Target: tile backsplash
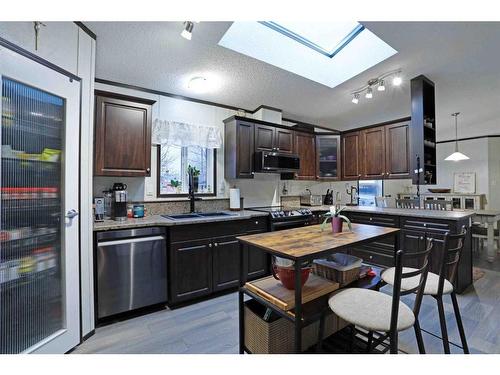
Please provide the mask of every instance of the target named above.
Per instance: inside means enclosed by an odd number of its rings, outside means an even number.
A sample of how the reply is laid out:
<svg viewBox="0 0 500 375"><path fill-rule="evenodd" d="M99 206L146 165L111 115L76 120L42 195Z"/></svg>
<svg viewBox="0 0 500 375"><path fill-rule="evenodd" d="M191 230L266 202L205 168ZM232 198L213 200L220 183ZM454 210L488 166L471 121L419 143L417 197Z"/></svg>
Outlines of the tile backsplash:
<svg viewBox="0 0 500 375"><path fill-rule="evenodd" d="M167 214L177 214L189 212L189 201L185 200L173 201L164 202L166 201L154 202L139 202L145 205L145 216ZM209 212L225 210L229 210L229 199L205 199L207 200L196 201L195 205L196 211L205 212Z"/></svg>

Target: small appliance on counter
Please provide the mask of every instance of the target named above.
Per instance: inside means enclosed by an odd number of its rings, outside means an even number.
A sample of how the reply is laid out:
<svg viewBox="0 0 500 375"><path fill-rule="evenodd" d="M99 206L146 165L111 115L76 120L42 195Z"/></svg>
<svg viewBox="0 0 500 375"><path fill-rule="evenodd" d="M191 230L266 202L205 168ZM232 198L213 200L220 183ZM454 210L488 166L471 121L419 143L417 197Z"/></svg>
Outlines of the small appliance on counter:
<svg viewBox="0 0 500 375"><path fill-rule="evenodd" d="M123 221L127 220L127 202L128 198L127 185L122 183L115 183L112 188L113 192L113 219L116 221Z"/></svg>
<svg viewBox="0 0 500 375"><path fill-rule="evenodd" d="M350 197L350 202L345 204L347 205L345 206L358 206L359 202L358 201L358 189L356 186L350 185L348 184L350 183L346 183L346 192Z"/></svg>
<svg viewBox="0 0 500 375"><path fill-rule="evenodd" d="M320 206L323 204L321 195L313 195L311 191L308 189L306 189L306 193L300 195L300 203L301 205L314 206Z"/></svg>
<svg viewBox="0 0 500 375"><path fill-rule="evenodd" d="M324 205L328 205L330 206L334 204L333 199L333 190L327 189L327 191L324 197L323 203Z"/></svg>
<svg viewBox="0 0 500 375"><path fill-rule="evenodd" d="M96 222L100 222L104 221L105 215L105 202L104 204L105 199L102 197L97 197L95 198L94 199L94 221Z"/></svg>
<svg viewBox="0 0 500 375"><path fill-rule="evenodd" d="M104 219L109 220L112 218L112 208L113 196L113 192L110 188L109 190L106 190L102 191L103 195L104 209Z"/></svg>

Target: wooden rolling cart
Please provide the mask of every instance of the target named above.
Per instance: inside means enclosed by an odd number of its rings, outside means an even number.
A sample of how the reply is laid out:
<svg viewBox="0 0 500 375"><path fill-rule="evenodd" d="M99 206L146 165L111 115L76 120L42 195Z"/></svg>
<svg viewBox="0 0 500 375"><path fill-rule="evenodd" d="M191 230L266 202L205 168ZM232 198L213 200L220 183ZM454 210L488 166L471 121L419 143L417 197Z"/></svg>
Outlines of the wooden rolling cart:
<svg viewBox="0 0 500 375"><path fill-rule="evenodd" d="M333 234L329 228L322 231L319 225L238 237L240 244L240 259L244 259L245 252L257 248L272 255L295 261L295 290L290 291L279 285L272 277L268 277L247 283L244 262L240 262L239 315L239 350L240 354L252 352L245 346L245 306L244 295L248 296L270 309L281 317L291 321L294 327L294 353L302 353L302 329L320 320L322 310L315 307L313 302L319 298L325 297L338 288L338 284L311 274L306 284L302 287L300 280L300 273L301 265L305 262L323 258L335 252L345 252L352 247L388 237L394 237L395 249L397 249L399 229L360 224L352 224L352 231ZM346 225L343 230L348 230Z"/></svg>

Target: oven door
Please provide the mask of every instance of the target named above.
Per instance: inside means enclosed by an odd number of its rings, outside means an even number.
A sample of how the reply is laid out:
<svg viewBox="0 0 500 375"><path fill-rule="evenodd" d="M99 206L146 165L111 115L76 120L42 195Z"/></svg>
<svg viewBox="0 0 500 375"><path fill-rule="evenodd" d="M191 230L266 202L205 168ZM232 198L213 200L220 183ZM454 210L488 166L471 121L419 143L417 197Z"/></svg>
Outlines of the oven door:
<svg viewBox="0 0 500 375"><path fill-rule="evenodd" d="M301 219L283 221L273 222L271 222L271 231L276 231L290 229L301 227L309 225L309 218L299 218Z"/></svg>

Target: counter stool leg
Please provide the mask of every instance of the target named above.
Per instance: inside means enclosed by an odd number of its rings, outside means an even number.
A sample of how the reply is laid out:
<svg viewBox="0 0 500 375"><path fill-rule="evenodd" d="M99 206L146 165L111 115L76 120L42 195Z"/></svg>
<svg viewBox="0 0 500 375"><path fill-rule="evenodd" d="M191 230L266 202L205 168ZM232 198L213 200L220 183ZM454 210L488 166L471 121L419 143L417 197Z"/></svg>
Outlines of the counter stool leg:
<svg viewBox="0 0 500 375"><path fill-rule="evenodd" d="M366 353L371 353L372 349L373 339L373 335L374 335L373 331L370 331L368 334L368 339L367 344Z"/></svg>
<svg viewBox="0 0 500 375"><path fill-rule="evenodd" d="M438 307L439 316L441 329L443 344L445 354L450 354L450 349L448 336L446 322L443 303L442 298L437 297L439 298L436 298Z"/></svg>
<svg viewBox="0 0 500 375"><path fill-rule="evenodd" d="M301 273L301 262L295 260L295 319L294 323L295 333L295 353L301 353L302 349L302 296Z"/></svg>
<svg viewBox="0 0 500 375"><path fill-rule="evenodd" d="M452 302L459 332L461 340L464 353L465 354L470 354L467 342L463 325L459 309L459 307L457 299L455 292L452 292L451 295Z"/></svg>
<svg viewBox="0 0 500 375"><path fill-rule="evenodd" d="M424 344L420 327L418 319L416 319L415 322L414 327L416 339L420 355L421 354L425 354L425 348Z"/></svg>

